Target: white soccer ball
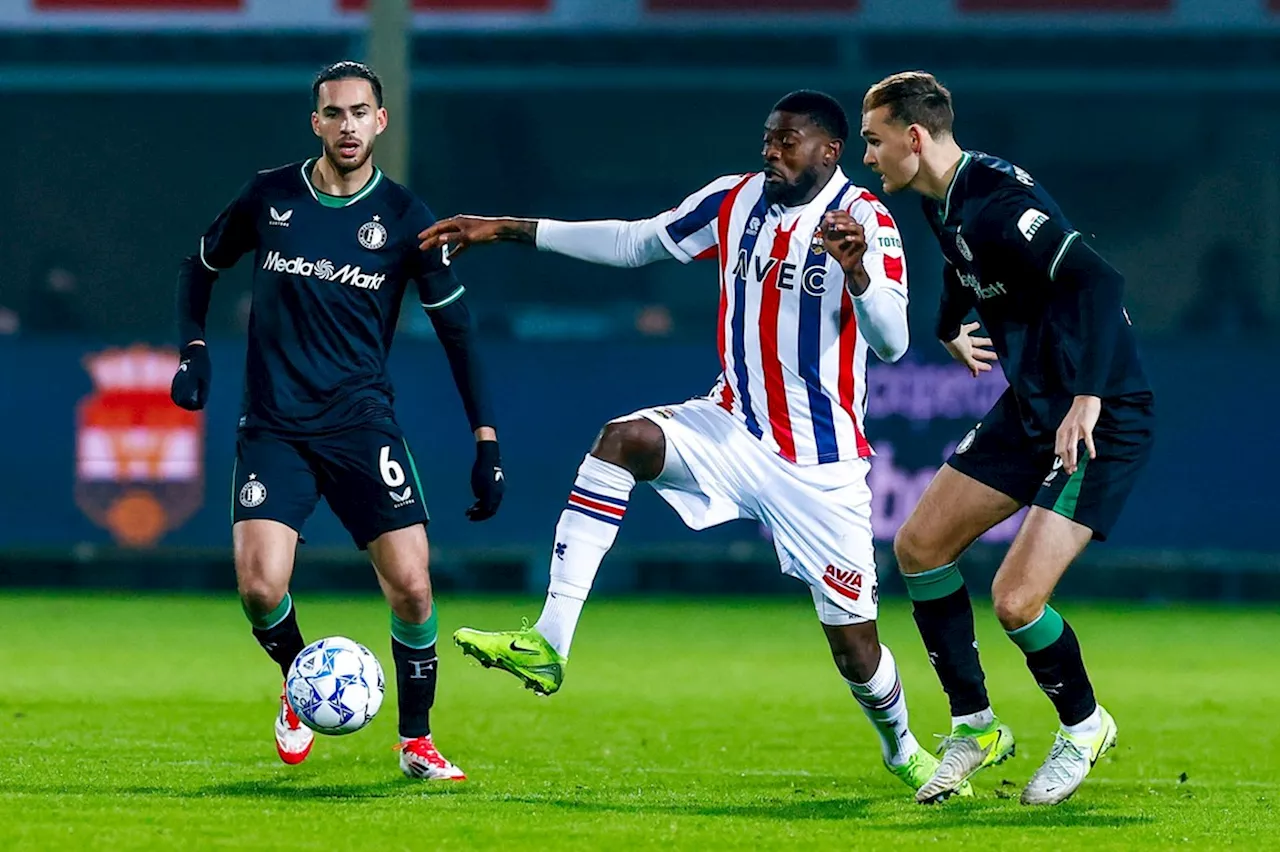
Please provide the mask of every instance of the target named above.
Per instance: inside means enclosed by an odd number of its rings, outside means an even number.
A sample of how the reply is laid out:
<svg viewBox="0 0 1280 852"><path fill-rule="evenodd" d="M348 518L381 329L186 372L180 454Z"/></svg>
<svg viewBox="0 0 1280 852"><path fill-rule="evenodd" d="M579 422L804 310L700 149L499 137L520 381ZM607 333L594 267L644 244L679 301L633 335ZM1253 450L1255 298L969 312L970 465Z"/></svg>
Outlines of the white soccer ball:
<svg viewBox="0 0 1280 852"><path fill-rule="evenodd" d="M294 712L303 723L316 732L329 735L344 735L360 730L374 718L381 706L384 697L385 683L382 667L376 657L364 646L345 637L329 637L314 642L303 649L294 660L286 677L286 697Z"/></svg>

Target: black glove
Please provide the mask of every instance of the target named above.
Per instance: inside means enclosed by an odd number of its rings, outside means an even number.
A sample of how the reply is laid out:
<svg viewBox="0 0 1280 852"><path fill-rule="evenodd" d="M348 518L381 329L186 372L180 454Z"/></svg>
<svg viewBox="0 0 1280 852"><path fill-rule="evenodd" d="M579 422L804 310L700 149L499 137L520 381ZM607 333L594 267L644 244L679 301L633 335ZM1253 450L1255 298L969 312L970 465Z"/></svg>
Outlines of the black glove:
<svg viewBox="0 0 1280 852"><path fill-rule="evenodd" d="M466 516L473 522L488 520L497 512L505 492L505 481L501 463L498 441L483 440L476 443L476 458L471 475L471 487L477 502L466 511Z"/></svg>
<svg viewBox="0 0 1280 852"><path fill-rule="evenodd" d="M208 399L212 372L207 346L202 344L189 344L181 350L180 364L171 384L171 398L176 405L191 412L204 409Z"/></svg>

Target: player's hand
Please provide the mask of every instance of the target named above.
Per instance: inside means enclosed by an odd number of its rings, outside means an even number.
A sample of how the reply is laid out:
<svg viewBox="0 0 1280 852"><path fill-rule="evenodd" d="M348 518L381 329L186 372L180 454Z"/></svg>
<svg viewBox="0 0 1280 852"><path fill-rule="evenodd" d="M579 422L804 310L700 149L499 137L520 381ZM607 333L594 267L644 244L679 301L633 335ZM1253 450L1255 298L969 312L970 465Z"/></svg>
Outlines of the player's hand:
<svg viewBox="0 0 1280 852"><path fill-rule="evenodd" d="M949 342L943 341L945 347L954 359L968 368L972 376L976 378L982 373L991 371L993 362L997 361L997 355L993 349L992 339L985 337L975 337L971 334L980 327L980 323L974 322L961 325L959 336Z"/></svg>
<svg viewBox="0 0 1280 852"><path fill-rule="evenodd" d="M862 265L863 257L867 249L864 228L848 212L841 210L825 213L822 228L824 247L831 256L835 258L847 275L854 275L863 270Z"/></svg>
<svg viewBox="0 0 1280 852"><path fill-rule="evenodd" d="M1068 476L1077 470L1079 455L1079 444L1083 442L1091 460L1097 457L1093 437L1093 430L1099 418L1101 407L1101 399L1096 396L1075 396L1072 405L1057 431L1055 442L1055 452Z"/></svg>
<svg viewBox="0 0 1280 852"><path fill-rule="evenodd" d="M471 245L505 240L534 243L536 234L536 221L510 218L497 218L459 215L435 223L419 234L420 250L427 252L442 247L447 247L447 256L452 259Z"/></svg>
<svg viewBox="0 0 1280 852"><path fill-rule="evenodd" d="M207 346L202 343L189 343L181 350L180 364L171 384L171 399L177 406L190 411L197 411L204 408L208 400L212 371Z"/></svg>
<svg viewBox="0 0 1280 852"><path fill-rule="evenodd" d="M476 442L476 456L471 475L471 487L477 502L465 512L468 519L474 522L487 520L495 515L501 503L505 489L505 479L501 464L498 442L493 440L481 440Z"/></svg>

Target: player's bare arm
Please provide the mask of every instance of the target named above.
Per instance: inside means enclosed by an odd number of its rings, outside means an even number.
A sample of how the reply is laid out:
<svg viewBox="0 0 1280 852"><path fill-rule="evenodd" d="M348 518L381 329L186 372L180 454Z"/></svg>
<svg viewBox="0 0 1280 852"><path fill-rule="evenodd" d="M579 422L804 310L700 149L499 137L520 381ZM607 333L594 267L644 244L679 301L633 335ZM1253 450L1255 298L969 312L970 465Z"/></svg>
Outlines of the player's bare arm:
<svg viewBox="0 0 1280 852"><path fill-rule="evenodd" d="M435 223L419 234L421 251L428 251L448 245L450 257L456 256L473 244L506 241L517 242L531 245L535 244L538 225L537 220L513 218L458 215Z"/></svg>

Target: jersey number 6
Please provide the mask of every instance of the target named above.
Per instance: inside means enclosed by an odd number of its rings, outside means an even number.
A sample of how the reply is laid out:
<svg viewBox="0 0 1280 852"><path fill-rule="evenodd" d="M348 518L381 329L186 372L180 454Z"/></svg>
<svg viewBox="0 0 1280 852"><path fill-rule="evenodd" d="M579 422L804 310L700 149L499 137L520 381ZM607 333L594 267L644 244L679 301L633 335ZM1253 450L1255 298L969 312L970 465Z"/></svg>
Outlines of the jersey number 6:
<svg viewBox="0 0 1280 852"><path fill-rule="evenodd" d="M402 466L390 457L391 446L387 445L381 448L379 456L379 467L382 478L387 487L397 488L405 482L405 474Z"/></svg>

